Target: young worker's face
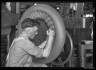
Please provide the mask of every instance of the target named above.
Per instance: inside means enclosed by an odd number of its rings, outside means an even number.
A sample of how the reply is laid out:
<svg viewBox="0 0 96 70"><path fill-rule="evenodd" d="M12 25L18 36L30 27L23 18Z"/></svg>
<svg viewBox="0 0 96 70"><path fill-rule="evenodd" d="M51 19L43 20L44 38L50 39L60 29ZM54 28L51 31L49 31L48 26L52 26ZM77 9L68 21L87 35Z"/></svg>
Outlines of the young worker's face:
<svg viewBox="0 0 96 70"><path fill-rule="evenodd" d="M34 37L37 33L38 27L37 28L36 26L27 28L28 30L27 29L28 33L28 37L32 39L34 38Z"/></svg>

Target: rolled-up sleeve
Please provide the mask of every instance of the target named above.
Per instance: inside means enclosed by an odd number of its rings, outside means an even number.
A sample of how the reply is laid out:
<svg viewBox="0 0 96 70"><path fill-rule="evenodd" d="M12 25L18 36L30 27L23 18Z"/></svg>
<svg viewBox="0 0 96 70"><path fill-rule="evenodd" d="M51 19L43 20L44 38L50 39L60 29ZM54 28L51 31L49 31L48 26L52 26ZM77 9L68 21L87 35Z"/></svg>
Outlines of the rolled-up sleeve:
<svg viewBox="0 0 96 70"><path fill-rule="evenodd" d="M43 55L43 49L40 48L34 45L34 43L26 43L23 47L24 50L28 53L37 57L42 57Z"/></svg>
<svg viewBox="0 0 96 70"><path fill-rule="evenodd" d="M37 57L42 57L43 55L43 49L40 48L34 45L34 43L29 42L25 40L19 40L19 41L15 43L18 47L22 48L25 52L31 55L33 55Z"/></svg>

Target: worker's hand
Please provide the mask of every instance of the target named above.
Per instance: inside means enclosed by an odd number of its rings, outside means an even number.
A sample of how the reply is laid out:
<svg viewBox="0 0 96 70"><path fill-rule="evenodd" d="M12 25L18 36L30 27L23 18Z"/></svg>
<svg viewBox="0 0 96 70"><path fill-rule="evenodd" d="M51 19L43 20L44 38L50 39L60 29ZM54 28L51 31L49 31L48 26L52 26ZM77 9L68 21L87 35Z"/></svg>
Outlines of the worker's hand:
<svg viewBox="0 0 96 70"><path fill-rule="evenodd" d="M54 37L55 33L55 31L51 29L50 28L47 32L46 30L46 34L49 36Z"/></svg>

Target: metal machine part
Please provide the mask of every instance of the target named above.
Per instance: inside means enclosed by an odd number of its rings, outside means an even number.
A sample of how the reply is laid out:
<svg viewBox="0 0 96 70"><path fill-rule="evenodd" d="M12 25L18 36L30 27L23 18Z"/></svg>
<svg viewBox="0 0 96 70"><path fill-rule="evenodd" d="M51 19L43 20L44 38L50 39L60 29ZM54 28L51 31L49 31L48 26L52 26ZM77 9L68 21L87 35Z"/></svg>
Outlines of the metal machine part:
<svg viewBox="0 0 96 70"><path fill-rule="evenodd" d="M39 4L35 5L31 7L27 10L25 11L20 20L18 26L18 35L21 33L22 29L21 28L21 24L24 19L29 18L30 13L32 16L31 18L36 19L34 18L41 17L46 21L46 22L54 25L55 26L51 26L55 29L56 34L52 49L51 53L48 58L35 58L34 57L33 62L38 63L47 63L51 62L58 57L64 45L65 41L65 36L66 36L64 23L60 15L55 9L50 6L43 4ZM41 12L36 12L39 11ZM44 13L45 15L43 15ZM42 17L44 16L44 18ZM35 14L32 14L33 13Z"/></svg>
<svg viewBox="0 0 96 70"><path fill-rule="evenodd" d="M1 31L1 35L6 35L10 34L11 30L11 27L6 27L8 28L2 28Z"/></svg>
<svg viewBox="0 0 96 70"><path fill-rule="evenodd" d="M73 52L73 42L71 37L70 34L66 31L66 40L65 40L65 44L61 54L60 54L61 56L57 57L57 59L56 60L57 60L57 62L55 60L51 62L53 65L63 65L69 61L71 57ZM60 61L58 62L58 61ZM65 45L66 45L66 46ZM63 56L63 57L62 57Z"/></svg>
<svg viewBox="0 0 96 70"><path fill-rule="evenodd" d="M1 23L1 28L5 28L13 26L19 23L18 22L19 19L17 15L12 13L7 9L5 5L2 5L2 9L1 14L2 12L1 19L2 23L1 21L2 25ZM9 17L10 17L10 18L9 19Z"/></svg>
<svg viewBox="0 0 96 70"><path fill-rule="evenodd" d="M4 67L6 63L6 58L8 51L7 53L7 48L6 48L8 45L8 38L6 34L5 35L1 35L1 67Z"/></svg>

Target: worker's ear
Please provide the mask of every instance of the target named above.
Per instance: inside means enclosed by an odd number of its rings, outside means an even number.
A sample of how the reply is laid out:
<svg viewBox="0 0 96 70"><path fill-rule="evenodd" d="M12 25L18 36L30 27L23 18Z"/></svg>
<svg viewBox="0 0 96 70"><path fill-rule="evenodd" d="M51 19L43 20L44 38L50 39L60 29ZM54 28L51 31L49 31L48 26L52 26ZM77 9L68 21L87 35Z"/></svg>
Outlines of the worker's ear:
<svg viewBox="0 0 96 70"><path fill-rule="evenodd" d="M24 30L25 33L28 33L28 29L26 27Z"/></svg>
<svg viewBox="0 0 96 70"><path fill-rule="evenodd" d="M29 34L32 32L32 28L30 29L31 28L26 28L25 31L28 35Z"/></svg>
<svg viewBox="0 0 96 70"><path fill-rule="evenodd" d="M25 31L28 35L30 32L31 31L27 28L26 27Z"/></svg>

